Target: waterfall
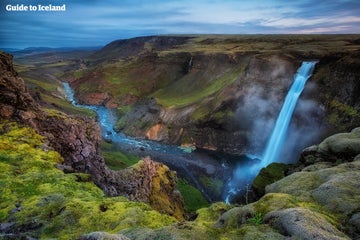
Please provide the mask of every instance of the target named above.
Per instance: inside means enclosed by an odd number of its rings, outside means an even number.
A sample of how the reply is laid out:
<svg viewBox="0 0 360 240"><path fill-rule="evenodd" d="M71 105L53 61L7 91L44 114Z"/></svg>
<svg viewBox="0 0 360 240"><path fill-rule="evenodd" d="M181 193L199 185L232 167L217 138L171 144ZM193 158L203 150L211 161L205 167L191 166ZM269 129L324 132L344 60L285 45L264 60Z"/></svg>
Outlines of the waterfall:
<svg viewBox="0 0 360 240"><path fill-rule="evenodd" d="M262 167L265 167L276 160L282 150L282 147L284 143L288 127L291 119L298 99L300 95L304 88L306 82L310 77L315 66L316 62L303 62L297 73L294 78L294 81L285 99L284 103L276 121L275 126L273 130L261 162Z"/></svg>
<svg viewBox="0 0 360 240"><path fill-rule="evenodd" d="M254 163L239 164L235 169L232 176L227 185L227 190L225 198L225 202L229 203L231 197L243 191L244 193L246 186L251 184L253 180L262 168L265 167L271 163L276 161L282 150L289 125L298 99L305 86L306 81L310 78L316 62L303 62L301 66L298 70L294 78L293 84L289 90L277 119L275 125L263 156L260 161L255 162L256 158L253 157Z"/></svg>

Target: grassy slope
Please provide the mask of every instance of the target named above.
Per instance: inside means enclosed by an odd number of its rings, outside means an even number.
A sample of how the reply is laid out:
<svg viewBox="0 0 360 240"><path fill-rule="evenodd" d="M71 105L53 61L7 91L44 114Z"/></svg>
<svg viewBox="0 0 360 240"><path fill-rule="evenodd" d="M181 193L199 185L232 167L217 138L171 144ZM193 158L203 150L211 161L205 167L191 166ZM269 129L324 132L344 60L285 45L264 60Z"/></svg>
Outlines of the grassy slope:
<svg viewBox="0 0 360 240"><path fill-rule="evenodd" d="M101 145L102 155L104 158L106 164L110 169L114 170L118 170L126 168L131 166L138 162L140 160L139 158L135 156L130 154L126 154L118 150L114 144L103 141Z"/></svg>

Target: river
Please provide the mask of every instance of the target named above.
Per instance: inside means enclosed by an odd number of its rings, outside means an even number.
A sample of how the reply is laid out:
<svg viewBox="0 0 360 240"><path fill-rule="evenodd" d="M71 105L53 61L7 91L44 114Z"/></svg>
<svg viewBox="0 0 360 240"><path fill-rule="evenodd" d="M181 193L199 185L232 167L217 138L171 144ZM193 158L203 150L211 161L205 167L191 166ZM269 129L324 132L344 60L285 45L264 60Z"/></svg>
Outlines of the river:
<svg viewBox="0 0 360 240"><path fill-rule="evenodd" d="M64 82L63 84L67 99L75 106L92 110L97 113L97 120L100 125L103 138L116 144L121 151L142 157L149 156L154 160L165 164L177 172L180 177L184 178L201 191L204 197L210 202L223 201L225 192L225 186L231 176L234 163L241 159L247 162L247 157L237 157L217 152L200 149L190 152L188 152L178 146L165 144L149 140L130 137L123 134L124 133L114 131L114 125L117 119L113 111L103 106L84 105L77 102L74 96L74 93L69 83ZM209 182L205 183L206 179L220 181L223 187L219 190L209 188Z"/></svg>

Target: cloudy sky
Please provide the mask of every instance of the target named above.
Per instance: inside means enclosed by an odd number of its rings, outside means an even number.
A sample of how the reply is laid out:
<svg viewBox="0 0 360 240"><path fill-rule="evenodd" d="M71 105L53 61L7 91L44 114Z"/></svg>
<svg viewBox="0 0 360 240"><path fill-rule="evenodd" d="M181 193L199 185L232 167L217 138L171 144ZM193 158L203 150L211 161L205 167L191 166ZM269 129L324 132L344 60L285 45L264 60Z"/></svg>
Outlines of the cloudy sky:
<svg viewBox="0 0 360 240"><path fill-rule="evenodd" d="M0 47L23 48L33 46L60 47L67 46L99 46L104 45L113 40L147 35L166 34L203 34L207 33L226 34L273 34L292 33L296 34L335 33L360 33L360 0L354 0L249 0L144 0L1 0L0 23ZM41 4L46 5L61 5L66 4L66 12L22 12L6 11L6 4L14 5L18 4L33 5Z"/></svg>

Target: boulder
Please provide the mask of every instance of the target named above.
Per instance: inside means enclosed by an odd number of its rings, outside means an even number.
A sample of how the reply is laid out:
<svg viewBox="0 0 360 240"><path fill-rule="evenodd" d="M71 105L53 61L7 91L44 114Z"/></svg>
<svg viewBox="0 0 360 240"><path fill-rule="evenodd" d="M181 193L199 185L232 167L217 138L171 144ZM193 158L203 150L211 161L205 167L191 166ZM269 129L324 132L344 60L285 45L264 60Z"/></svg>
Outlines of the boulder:
<svg viewBox="0 0 360 240"><path fill-rule="evenodd" d="M341 133L333 135L327 138L321 143L320 143L318 147L318 151L321 153L338 155L344 157L353 157L360 153L360 127L354 129L349 133Z"/></svg>
<svg viewBox="0 0 360 240"><path fill-rule="evenodd" d="M299 162L305 164L305 166L319 162L327 162L336 163L339 161L352 161L354 157L360 153L360 127L354 129L348 133L339 133L331 136L327 138L318 145L314 145L303 150L302 154Z"/></svg>
<svg viewBox="0 0 360 240"><path fill-rule="evenodd" d="M245 205L247 206L233 208L227 211L223 214L221 216L217 221L214 226L217 228L236 228L243 224L245 224L255 213L255 211L252 205Z"/></svg>
<svg viewBox="0 0 360 240"><path fill-rule="evenodd" d="M289 167L288 165L281 163L271 163L271 164L266 167L267 168L262 168L261 170L254 180L252 186L255 193L259 198L265 194L265 187L270 184L279 180L285 177L286 172Z"/></svg>
<svg viewBox="0 0 360 240"><path fill-rule="evenodd" d="M94 232L92 233L91 233L84 235L80 237L80 240L130 240L130 239L123 235L119 234L111 234L103 232Z"/></svg>
<svg viewBox="0 0 360 240"><path fill-rule="evenodd" d="M324 216L318 213L304 208L299 207L297 208L291 208L278 211L274 211L269 213L264 216L264 222L269 224L273 227L279 230L282 235L289 236L293 239L298 239L311 240L315 239L320 240L340 240L351 239L337 229L331 224L326 220Z"/></svg>

